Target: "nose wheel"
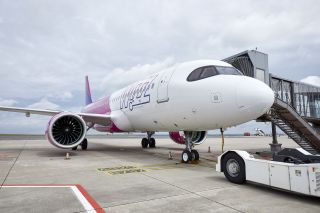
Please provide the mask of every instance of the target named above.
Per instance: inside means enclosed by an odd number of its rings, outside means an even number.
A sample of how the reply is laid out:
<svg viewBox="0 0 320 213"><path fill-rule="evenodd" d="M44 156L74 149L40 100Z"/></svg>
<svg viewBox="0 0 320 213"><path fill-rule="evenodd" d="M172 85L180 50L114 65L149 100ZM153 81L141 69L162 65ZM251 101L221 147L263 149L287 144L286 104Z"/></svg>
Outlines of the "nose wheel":
<svg viewBox="0 0 320 213"><path fill-rule="evenodd" d="M190 151L186 149L182 152L181 159L182 157L182 162L185 163L189 163L189 161L198 161L199 159L199 154L197 150L192 150Z"/></svg>
<svg viewBox="0 0 320 213"><path fill-rule="evenodd" d="M184 150L182 153L182 160L184 163L188 163L191 159L192 161L192 155L190 151L188 150Z"/></svg>
<svg viewBox="0 0 320 213"><path fill-rule="evenodd" d="M181 158L183 163L189 163L189 161L198 161L200 157L198 151L193 149L192 136L192 132L185 131L185 143L186 147L182 153Z"/></svg>
<svg viewBox="0 0 320 213"><path fill-rule="evenodd" d="M198 151L196 150L191 150L192 160L198 161L200 157Z"/></svg>
<svg viewBox="0 0 320 213"><path fill-rule="evenodd" d="M156 146L156 142L154 138L151 136L155 133L153 132L147 132L148 137L147 138L143 138L141 142L141 147L144 148L144 149L149 147L150 148L155 148Z"/></svg>

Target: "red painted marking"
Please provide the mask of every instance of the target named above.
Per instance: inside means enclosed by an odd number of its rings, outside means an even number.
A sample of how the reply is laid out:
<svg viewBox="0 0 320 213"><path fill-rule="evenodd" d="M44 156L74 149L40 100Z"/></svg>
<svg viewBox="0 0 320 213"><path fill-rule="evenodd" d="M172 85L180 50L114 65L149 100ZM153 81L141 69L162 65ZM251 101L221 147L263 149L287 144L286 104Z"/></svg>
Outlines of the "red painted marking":
<svg viewBox="0 0 320 213"><path fill-rule="evenodd" d="M67 187L76 186L81 193L87 200L91 205L97 213L105 213L104 209L100 207L100 206L90 195L80 184L3 184L0 186L31 186L29 187L36 186L44 186L42 187L50 186L63 186Z"/></svg>
<svg viewBox="0 0 320 213"><path fill-rule="evenodd" d="M72 186L76 186L73 184L4 184L1 186L31 186L29 187L36 186L44 186L42 187L51 186L67 186L65 187Z"/></svg>
<svg viewBox="0 0 320 213"><path fill-rule="evenodd" d="M83 195L87 200L93 207L97 213L105 213L104 209L100 207L100 206L89 194L80 184L76 184L76 186Z"/></svg>

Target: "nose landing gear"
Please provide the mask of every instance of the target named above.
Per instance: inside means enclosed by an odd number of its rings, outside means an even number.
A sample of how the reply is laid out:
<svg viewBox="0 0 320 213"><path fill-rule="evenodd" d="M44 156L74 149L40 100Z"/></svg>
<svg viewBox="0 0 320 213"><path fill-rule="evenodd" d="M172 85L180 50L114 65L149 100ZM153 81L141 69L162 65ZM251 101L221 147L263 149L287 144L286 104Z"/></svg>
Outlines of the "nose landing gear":
<svg viewBox="0 0 320 213"><path fill-rule="evenodd" d="M192 132L186 131L185 132L185 143L186 147L182 153L182 157L181 155L182 161L184 163L188 163L190 161L198 161L200 157L198 151L193 149L194 146L192 142Z"/></svg>
<svg viewBox="0 0 320 213"><path fill-rule="evenodd" d="M156 142L154 138L151 136L155 133L153 132L147 132L147 138L143 138L141 142L142 149L143 148L148 148L149 145L149 148L155 148L156 146Z"/></svg>

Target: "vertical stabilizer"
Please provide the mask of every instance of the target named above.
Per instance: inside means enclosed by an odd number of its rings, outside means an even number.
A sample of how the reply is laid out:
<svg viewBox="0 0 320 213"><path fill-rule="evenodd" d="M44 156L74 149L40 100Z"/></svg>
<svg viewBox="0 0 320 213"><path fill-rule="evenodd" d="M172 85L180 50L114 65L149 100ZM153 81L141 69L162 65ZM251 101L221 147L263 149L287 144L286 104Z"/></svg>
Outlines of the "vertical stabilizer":
<svg viewBox="0 0 320 213"><path fill-rule="evenodd" d="M89 83L88 76L85 76L85 104L87 105L92 103L92 100L90 87Z"/></svg>

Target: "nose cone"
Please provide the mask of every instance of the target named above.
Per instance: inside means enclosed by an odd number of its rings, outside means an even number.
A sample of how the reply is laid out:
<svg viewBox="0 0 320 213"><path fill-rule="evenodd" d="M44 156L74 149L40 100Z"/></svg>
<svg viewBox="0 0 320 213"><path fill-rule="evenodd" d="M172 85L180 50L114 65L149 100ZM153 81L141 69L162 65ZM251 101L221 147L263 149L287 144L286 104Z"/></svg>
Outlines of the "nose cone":
<svg viewBox="0 0 320 213"><path fill-rule="evenodd" d="M269 110L272 105L273 105L274 99L274 93L270 87L264 83L256 79L248 77L244 77L242 81L237 85L237 89L236 93L237 99L237 104L240 111L245 111L250 112L253 116L258 117L262 115Z"/></svg>

